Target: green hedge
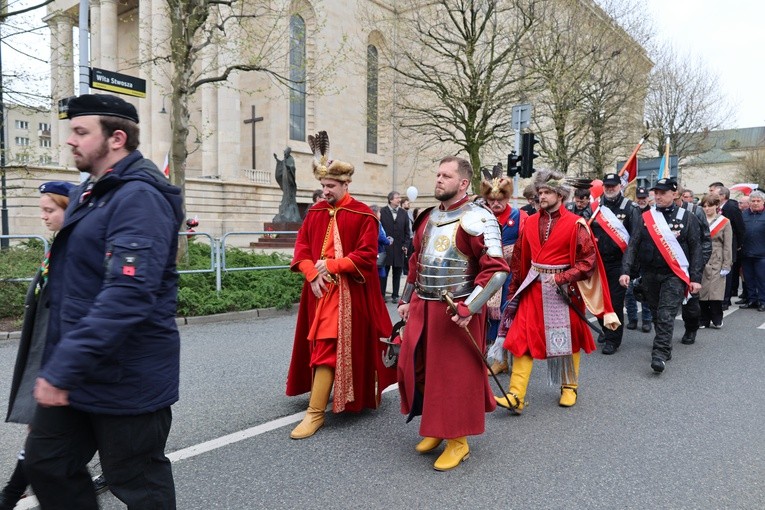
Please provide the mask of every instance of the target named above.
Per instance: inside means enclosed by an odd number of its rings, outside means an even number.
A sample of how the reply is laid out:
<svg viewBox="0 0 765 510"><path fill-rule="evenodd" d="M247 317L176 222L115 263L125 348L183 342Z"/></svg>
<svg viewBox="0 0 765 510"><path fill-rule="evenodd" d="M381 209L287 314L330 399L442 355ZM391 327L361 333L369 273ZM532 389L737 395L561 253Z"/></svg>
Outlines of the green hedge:
<svg viewBox="0 0 765 510"><path fill-rule="evenodd" d="M181 274L177 310L178 316L193 316L270 307L286 309L299 300L302 284L302 276L287 269L228 272L222 274L222 290L219 295L215 291L215 273ZM40 241L31 241L0 252L0 279L30 277L40 264L43 250ZM226 262L228 267L255 267L289 265L290 257L277 253L257 253L235 248L226 248ZM23 314L23 303L29 282L0 282L0 319L20 319ZM210 245L192 241L188 245L178 265L179 269L204 269L210 267Z"/></svg>

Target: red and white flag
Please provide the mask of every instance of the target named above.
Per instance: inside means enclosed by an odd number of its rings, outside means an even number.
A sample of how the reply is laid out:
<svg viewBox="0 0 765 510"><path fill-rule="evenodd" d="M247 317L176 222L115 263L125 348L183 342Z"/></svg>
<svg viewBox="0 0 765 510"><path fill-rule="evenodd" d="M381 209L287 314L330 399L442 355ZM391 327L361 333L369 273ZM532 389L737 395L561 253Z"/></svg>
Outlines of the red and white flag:
<svg viewBox="0 0 765 510"><path fill-rule="evenodd" d="M628 184L637 178L638 170L638 162L637 153L646 139L644 136L639 142L620 171L619 176L621 177L622 185L626 187Z"/></svg>
<svg viewBox="0 0 765 510"><path fill-rule="evenodd" d="M169 150L166 154L162 171L165 176L169 179L170 177L170 169Z"/></svg>

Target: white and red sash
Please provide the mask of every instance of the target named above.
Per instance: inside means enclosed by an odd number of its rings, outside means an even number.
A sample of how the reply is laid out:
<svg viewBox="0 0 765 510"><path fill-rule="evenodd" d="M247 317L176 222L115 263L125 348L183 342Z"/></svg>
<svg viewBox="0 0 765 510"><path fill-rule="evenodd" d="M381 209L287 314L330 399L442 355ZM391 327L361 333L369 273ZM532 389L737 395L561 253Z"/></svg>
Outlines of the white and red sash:
<svg viewBox="0 0 765 510"><path fill-rule="evenodd" d="M709 225L710 231L710 237L714 237L718 233L725 227L725 225L729 223L729 219L724 216L720 215Z"/></svg>
<svg viewBox="0 0 765 510"><path fill-rule="evenodd" d="M623 253L626 249L630 239L629 233L623 224L608 207L603 207L599 204L592 216L592 220L598 220L604 231L619 248ZM597 217L600 213L600 218Z"/></svg>
<svg viewBox="0 0 765 510"><path fill-rule="evenodd" d="M677 239L669 227L663 215L652 207L642 215L649 233L652 239L665 261L676 276L683 280L689 288L690 286L690 279L688 270L689 266L688 260Z"/></svg>

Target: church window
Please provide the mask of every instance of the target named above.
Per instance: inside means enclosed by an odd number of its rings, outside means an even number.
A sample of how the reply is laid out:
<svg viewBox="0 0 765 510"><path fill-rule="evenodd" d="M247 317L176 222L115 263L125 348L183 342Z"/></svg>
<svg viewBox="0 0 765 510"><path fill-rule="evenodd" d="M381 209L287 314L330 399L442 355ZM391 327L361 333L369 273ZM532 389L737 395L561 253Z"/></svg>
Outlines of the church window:
<svg viewBox="0 0 765 510"><path fill-rule="evenodd" d="M301 16L295 14L290 17L290 50L289 54L290 74L290 114L289 118L290 130L289 139L306 141L306 29L305 22Z"/></svg>

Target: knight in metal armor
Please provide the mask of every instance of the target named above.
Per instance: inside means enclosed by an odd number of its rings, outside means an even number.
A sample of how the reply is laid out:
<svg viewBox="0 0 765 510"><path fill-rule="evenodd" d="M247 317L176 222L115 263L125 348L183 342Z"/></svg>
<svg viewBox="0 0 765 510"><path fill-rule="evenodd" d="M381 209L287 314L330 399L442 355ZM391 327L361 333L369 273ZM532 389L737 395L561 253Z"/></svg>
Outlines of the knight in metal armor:
<svg viewBox="0 0 765 510"><path fill-rule="evenodd" d="M605 271L594 239L584 219L570 212L562 205L572 191L569 183L560 172L539 171L534 182L540 201L540 213L528 218L514 249L510 265L512 277L509 289L510 301L504 311L500 322L499 337L506 336L504 346L513 355L509 392L496 398L498 404L520 415L527 404L525 397L534 359L547 360L549 384L560 386L560 407L571 407L576 403L581 349L588 353L596 348L584 313L586 308L602 320L609 329L616 329L620 324L613 310L605 281Z"/></svg>
<svg viewBox="0 0 765 510"><path fill-rule="evenodd" d="M485 413L494 410L496 406L488 384L483 357L485 349L486 304L490 297L500 290L508 274L508 267L503 257L499 226L494 215L488 210L471 202L466 192L471 182L472 168L467 159L448 157L441 160L436 177L435 198L441 202L440 206L423 211L415 221L413 250L406 283L397 311L406 322L398 362L398 375L402 414L408 415L408 421L421 415L420 434L423 438L414 449L421 454L432 452L446 439L446 448L433 464L436 470L443 471L455 468L470 455L466 436L483 434L485 426ZM449 317L445 296L451 297L456 305L456 313Z"/></svg>

